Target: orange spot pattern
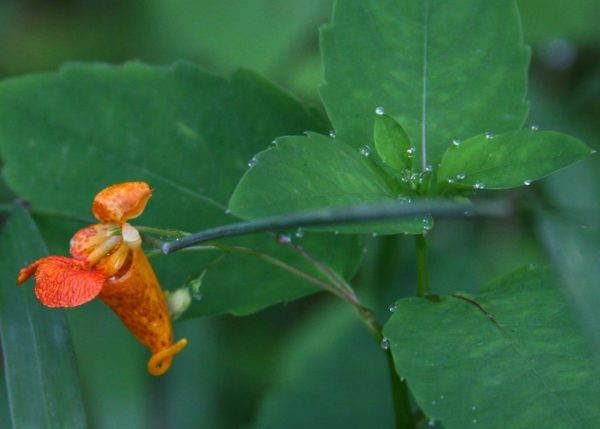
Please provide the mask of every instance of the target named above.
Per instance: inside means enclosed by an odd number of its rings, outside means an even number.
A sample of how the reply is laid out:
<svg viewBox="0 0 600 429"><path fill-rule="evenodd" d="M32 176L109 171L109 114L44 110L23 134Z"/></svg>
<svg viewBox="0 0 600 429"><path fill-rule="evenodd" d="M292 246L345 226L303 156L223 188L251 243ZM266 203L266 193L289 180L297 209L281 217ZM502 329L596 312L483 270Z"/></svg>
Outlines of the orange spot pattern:
<svg viewBox="0 0 600 429"><path fill-rule="evenodd" d="M143 211L152 193L152 191L146 182L125 182L108 187L97 194L93 202L92 211L95 217L100 221L109 223L120 224L125 221L139 216Z"/></svg>
<svg viewBox="0 0 600 429"><path fill-rule="evenodd" d="M154 375L163 375L171 365L172 357L187 345L187 340L183 339L173 344L171 321L164 295L149 261L140 246L130 248L119 234L125 221L141 214L152 192L145 182L128 182L111 186L101 191L94 200L93 213L102 223L84 228L76 233L71 242L72 258L53 256L42 258L21 270L17 281L19 285L35 274L36 280L35 294L43 304L50 307L71 307L83 304L97 296L114 311L127 327L153 354L148 363L148 371Z"/></svg>

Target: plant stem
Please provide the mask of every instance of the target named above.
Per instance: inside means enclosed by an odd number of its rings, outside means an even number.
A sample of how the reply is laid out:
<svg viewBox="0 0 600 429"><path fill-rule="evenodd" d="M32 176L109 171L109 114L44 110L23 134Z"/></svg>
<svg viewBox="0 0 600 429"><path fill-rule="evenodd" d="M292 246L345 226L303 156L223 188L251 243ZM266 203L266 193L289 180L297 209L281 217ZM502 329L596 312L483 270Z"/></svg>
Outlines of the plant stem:
<svg viewBox="0 0 600 429"><path fill-rule="evenodd" d="M418 286L417 293L418 297L423 297L429 295L429 282L427 264L427 244L424 235L415 235L416 257L416 262Z"/></svg>
<svg viewBox="0 0 600 429"><path fill-rule="evenodd" d="M269 231L274 232L299 227L313 227L331 225L346 225L368 221L413 218L431 215L442 217L463 217L466 212L474 215L500 217L509 216L513 211L512 207L504 202L483 202L473 206L449 201L421 201L412 203L379 203L341 207L332 207L257 219L244 222L239 222L208 229L165 243L162 249L163 253L168 254L186 247L214 239Z"/></svg>
<svg viewBox="0 0 600 429"><path fill-rule="evenodd" d="M291 242L283 242L288 246L299 253L314 265L343 293L339 296L348 303L352 305L374 339L379 347L382 347L384 339L382 326L377 320L373 311L361 303L351 286L341 277L336 274L332 269L307 252L304 248ZM391 352L389 348L385 348L386 360L392 393L393 405L394 403L395 425L396 429L413 429L415 426L410 403L408 389L406 383L400 379L396 371Z"/></svg>

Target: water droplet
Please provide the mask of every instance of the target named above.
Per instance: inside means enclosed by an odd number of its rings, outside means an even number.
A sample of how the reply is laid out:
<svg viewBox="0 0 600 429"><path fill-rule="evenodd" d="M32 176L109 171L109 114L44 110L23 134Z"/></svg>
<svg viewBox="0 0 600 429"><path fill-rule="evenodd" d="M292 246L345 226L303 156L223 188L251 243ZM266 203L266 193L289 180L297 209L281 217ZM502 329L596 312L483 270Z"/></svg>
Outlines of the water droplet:
<svg viewBox="0 0 600 429"><path fill-rule="evenodd" d="M298 228L295 233L295 236L298 238L302 238L304 235L304 230L302 228Z"/></svg>
<svg viewBox="0 0 600 429"><path fill-rule="evenodd" d="M278 147L278 143L277 140L273 140L271 143L272 146L277 147Z"/></svg>
<svg viewBox="0 0 600 429"><path fill-rule="evenodd" d="M388 308L389 312L393 313L397 311L398 307L396 303L392 303L394 304L390 304Z"/></svg>
<svg viewBox="0 0 600 429"><path fill-rule="evenodd" d="M288 244L292 242L290 235L283 234L279 234L277 237L277 241L282 244Z"/></svg>
<svg viewBox="0 0 600 429"><path fill-rule="evenodd" d="M474 404L471 408L474 412L477 408Z"/></svg>
<svg viewBox="0 0 600 429"><path fill-rule="evenodd" d="M479 181L475 183L474 188L477 189L483 189L485 188L485 184L482 182Z"/></svg>
<svg viewBox="0 0 600 429"><path fill-rule="evenodd" d="M441 400L445 399L445 396L444 395L440 395L440 399L443 399Z"/></svg>
<svg viewBox="0 0 600 429"><path fill-rule="evenodd" d="M433 419L429 419L431 420L428 420L428 426L431 427L435 427L436 423L437 422Z"/></svg>
<svg viewBox="0 0 600 429"><path fill-rule="evenodd" d="M428 165L426 166L424 171L427 172L432 172L433 170L433 169L432 165Z"/></svg>
<svg viewBox="0 0 600 429"><path fill-rule="evenodd" d="M225 210L225 214L231 214L231 210L228 208Z"/></svg>
<svg viewBox="0 0 600 429"><path fill-rule="evenodd" d="M436 405L437 403L436 399L435 401L434 399L431 403L432 405Z"/></svg>
<svg viewBox="0 0 600 429"><path fill-rule="evenodd" d="M529 180L526 180L522 183L526 186L530 186L532 183L532 181L528 179Z"/></svg>
<svg viewBox="0 0 600 429"><path fill-rule="evenodd" d="M455 146L459 146L461 144L461 140L459 139L454 139L452 142L453 145Z"/></svg>
<svg viewBox="0 0 600 429"><path fill-rule="evenodd" d="M377 106L375 110L375 113L380 116L384 114L385 112L384 108L381 106Z"/></svg>
<svg viewBox="0 0 600 429"><path fill-rule="evenodd" d="M409 158L412 157L415 152L415 149L411 147L412 148L407 149L406 152L406 153Z"/></svg>
<svg viewBox="0 0 600 429"><path fill-rule="evenodd" d="M329 130L329 136L333 139L337 138L336 137L336 133L335 130L331 130L330 132Z"/></svg>
<svg viewBox="0 0 600 429"><path fill-rule="evenodd" d="M449 183L454 183L455 181L456 180L452 178L448 178L447 181Z"/></svg>
<svg viewBox="0 0 600 429"><path fill-rule="evenodd" d="M473 424L477 424L477 419L473 419L472 422Z"/></svg>
<svg viewBox="0 0 600 429"><path fill-rule="evenodd" d="M455 177L460 180L464 180L466 178L466 174L463 172L464 173L460 173Z"/></svg>
<svg viewBox="0 0 600 429"><path fill-rule="evenodd" d="M530 131L534 131L534 132L539 130L539 126L540 125L535 124L531 125L530 129L532 130Z"/></svg>
<svg viewBox="0 0 600 429"><path fill-rule="evenodd" d="M202 300L204 296L203 293L199 292L196 292L192 295L194 299L198 301Z"/></svg>
<svg viewBox="0 0 600 429"><path fill-rule="evenodd" d="M370 146L366 145L360 149L361 156L362 155L366 157L370 156L371 150Z"/></svg>
<svg viewBox="0 0 600 429"><path fill-rule="evenodd" d="M375 232L373 234L372 232L372 237L375 237L373 238L377 237L378 234Z"/></svg>
<svg viewBox="0 0 600 429"><path fill-rule="evenodd" d="M390 342L387 338L383 338L380 344L381 348L381 349L385 350L389 350L390 346Z"/></svg>
<svg viewBox="0 0 600 429"><path fill-rule="evenodd" d="M254 167L257 163L258 162L256 158L254 157L252 157L248 162L247 164L249 168L250 168Z"/></svg>
<svg viewBox="0 0 600 429"><path fill-rule="evenodd" d="M485 138L489 140L494 138L494 134L490 132L486 132L485 134Z"/></svg>

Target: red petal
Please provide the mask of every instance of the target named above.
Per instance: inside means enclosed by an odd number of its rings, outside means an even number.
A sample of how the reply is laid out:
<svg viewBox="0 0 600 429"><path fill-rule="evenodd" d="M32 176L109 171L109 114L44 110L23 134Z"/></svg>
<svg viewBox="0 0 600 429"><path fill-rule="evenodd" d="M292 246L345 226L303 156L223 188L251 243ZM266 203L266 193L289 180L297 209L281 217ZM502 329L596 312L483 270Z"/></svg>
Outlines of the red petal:
<svg viewBox="0 0 600 429"><path fill-rule="evenodd" d="M126 182L110 186L106 188L96 195L93 203L92 210L95 217L103 222L119 224L138 216L142 213L152 192L148 184L144 182Z"/></svg>
<svg viewBox="0 0 600 429"><path fill-rule="evenodd" d="M18 281L24 281L34 273L36 277L35 295L45 305L49 307L71 307L83 304L96 297L100 292L105 280L104 276L100 270L86 268L83 262L70 258L58 256L50 256L39 260L22 270Z"/></svg>

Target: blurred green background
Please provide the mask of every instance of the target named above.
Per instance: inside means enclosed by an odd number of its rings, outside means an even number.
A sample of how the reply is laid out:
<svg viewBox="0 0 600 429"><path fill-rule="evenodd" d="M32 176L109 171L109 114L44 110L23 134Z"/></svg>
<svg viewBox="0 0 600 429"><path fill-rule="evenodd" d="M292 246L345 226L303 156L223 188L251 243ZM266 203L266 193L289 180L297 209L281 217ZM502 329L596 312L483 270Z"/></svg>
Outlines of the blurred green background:
<svg viewBox="0 0 600 429"><path fill-rule="evenodd" d="M156 380L145 371L146 352L99 301L68 311L91 428L214 428L343 427L349 428L390 427L392 417L382 354L349 309L322 293L241 319L225 316L176 323L176 337L188 336L190 347L178 357L168 375ZM103 0L3 0L0 4L0 76L4 78L33 72L54 70L67 61L121 62L133 59L154 64L167 64L184 58L219 74L227 74L239 67L254 69L309 103L318 105L318 88L322 78L318 46L318 26L328 21L333 1L329 0ZM562 210L577 215L576 226L596 231L600 198L598 156L523 190L506 195L524 206L521 216L506 221L470 220L441 221L430 235L431 286L436 293L464 290L475 291L485 282L525 264L561 259L560 249L552 248L554 229L540 228L537 207L550 211ZM526 41L533 47L529 97L532 103L529 123L573 134L594 148L600 149L600 5L600 0L519 0ZM412 294L416 287L413 240L405 237L384 237L369 240L363 266L354 283L360 295L375 308L382 322L387 318L389 305L398 297ZM0 422L8 422L4 388L0 394ZM64 254L66 245L46 235L50 249ZM0 182L0 203L12 200L12 194ZM51 232L50 219L38 219ZM160 279L170 289L169 279ZM550 253L542 244L550 242Z"/></svg>

